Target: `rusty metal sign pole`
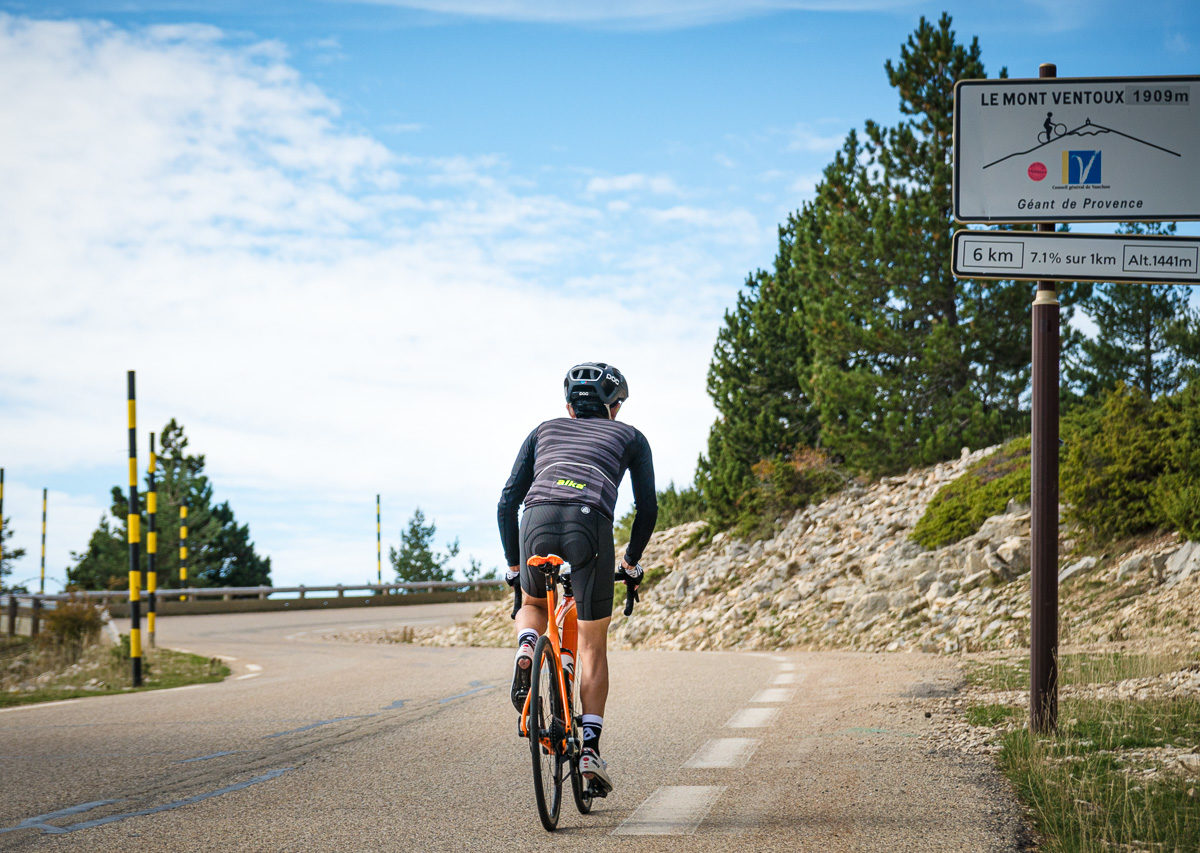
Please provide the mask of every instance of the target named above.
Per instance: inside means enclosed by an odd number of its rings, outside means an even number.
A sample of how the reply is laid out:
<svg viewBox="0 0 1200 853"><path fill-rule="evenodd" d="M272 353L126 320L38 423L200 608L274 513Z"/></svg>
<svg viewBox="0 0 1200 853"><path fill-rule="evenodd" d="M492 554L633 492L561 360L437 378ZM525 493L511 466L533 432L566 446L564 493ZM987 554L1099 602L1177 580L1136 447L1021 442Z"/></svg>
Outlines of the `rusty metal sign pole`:
<svg viewBox="0 0 1200 853"><path fill-rule="evenodd" d="M1032 308L1031 564L1031 664L1030 727L1033 732L1053 732L1057 725L1058 672L1057 665L1058 629L1058 570L1060 306L1055 281L1037 281L1037 293ZM1039 67L1039 78L1056 78L1056 64L1046 63ZM1038 223L1038 231L1055 231L1055 223Z"/></svg>

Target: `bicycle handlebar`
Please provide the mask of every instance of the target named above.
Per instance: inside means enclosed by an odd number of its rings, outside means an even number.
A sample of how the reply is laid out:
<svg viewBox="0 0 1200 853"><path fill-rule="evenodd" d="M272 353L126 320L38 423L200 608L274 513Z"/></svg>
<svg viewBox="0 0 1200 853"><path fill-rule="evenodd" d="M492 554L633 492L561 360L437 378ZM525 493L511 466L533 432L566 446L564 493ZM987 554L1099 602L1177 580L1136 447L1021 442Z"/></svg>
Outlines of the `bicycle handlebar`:
<svg viewBox="0 0 1200 853"><path fill-rule="evenodd" d="M513 587L514 602L512 611L509 618L515 620L516 615L522 606L522 591L520 585L518 584Z"/></svg>

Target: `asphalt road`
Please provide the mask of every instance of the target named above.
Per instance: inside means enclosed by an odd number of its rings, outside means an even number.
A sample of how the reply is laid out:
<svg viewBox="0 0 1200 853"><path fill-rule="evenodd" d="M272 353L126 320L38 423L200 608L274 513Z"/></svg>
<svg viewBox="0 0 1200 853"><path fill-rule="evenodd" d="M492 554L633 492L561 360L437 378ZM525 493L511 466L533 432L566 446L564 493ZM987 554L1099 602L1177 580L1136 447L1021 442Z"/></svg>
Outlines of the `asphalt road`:
<svg viewBox="0 0 1200 853"><path fill-rule="evenodd" d="M0 710L0 850L271 850L294 851L587 849L592 850L1009 850L1020 846L1020 813L992 767L917 737L930 729L919 697L952 685L957 675L945 660L917 655L619 652L612 655L612 686L602 746L617 788L586 817L575 812L567 789L560 829L552 837L540 827L534 804L527 742L516 737L516 716L507 698L512 651L356 644L324 640L320 633L353 627L440 624L467 617L479 605L455 604L383 609L176 617L159 621L159 645L229 658L234 675L220 684Z"/></svg>

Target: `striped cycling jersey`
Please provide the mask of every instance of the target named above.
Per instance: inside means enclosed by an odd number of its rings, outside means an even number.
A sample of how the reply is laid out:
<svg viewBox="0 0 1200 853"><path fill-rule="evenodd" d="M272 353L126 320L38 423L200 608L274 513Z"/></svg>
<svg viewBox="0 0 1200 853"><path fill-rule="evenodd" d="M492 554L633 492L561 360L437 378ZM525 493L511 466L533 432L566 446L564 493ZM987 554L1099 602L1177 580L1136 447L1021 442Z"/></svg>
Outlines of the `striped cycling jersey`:
<svg viewBox="0 0 1200 853"><path fill-rule="evenodd" d="M544 503L581 503L613 519L619 485L626 470L630 470L637 510L627 557L631 565L636 563L653 529L657 512L651 451L643 433L628 424L603 418L559 418L542 423L532 431L522 445L498 506L499 525L509 567L517 564L519 557L517 508L523 501L526 507Z"/></svg>

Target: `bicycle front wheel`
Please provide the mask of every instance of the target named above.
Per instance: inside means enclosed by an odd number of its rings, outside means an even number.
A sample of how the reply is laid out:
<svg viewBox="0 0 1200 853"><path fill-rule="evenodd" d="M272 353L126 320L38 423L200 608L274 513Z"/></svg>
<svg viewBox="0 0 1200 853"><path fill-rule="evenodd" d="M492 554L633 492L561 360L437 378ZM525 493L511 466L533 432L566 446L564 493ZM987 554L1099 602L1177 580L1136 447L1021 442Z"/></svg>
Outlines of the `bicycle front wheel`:
<svg viewBox="0 0 1200 853"><path fill-rule="evenodd" d="M541 823L548 832L555 829L560 815L564 769L566 765L565 738L565 712L557 676L557 660L546 636L542 636L536 645L531 675L528 724L536 799Z"/></svg>

